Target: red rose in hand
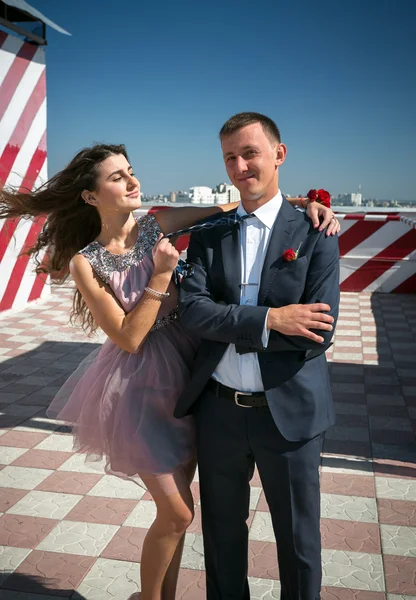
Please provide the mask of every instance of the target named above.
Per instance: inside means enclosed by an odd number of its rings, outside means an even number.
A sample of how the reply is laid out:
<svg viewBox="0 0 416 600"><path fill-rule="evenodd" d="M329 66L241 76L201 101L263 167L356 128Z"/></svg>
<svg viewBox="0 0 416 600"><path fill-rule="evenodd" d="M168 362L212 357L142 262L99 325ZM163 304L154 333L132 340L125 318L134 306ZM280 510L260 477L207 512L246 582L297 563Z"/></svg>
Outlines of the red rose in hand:
<svg viewBox="0 0 416 600"><path fill-rule="evenodd" d="M307 193L307 198L308 196L309 200L314 201L317 199L318 195L318 193L316 189L312 189Z"/></svg>
<svg viewBox="0 0 416 600"><path fill-rule="evenodd" d="M330 203L331 198L329 192L323 189L319 189L317 193L317 201L321 203L323 205L329 208L330 208L331 202Z"/></svg>
<svg viewBox="0 0 416 600"><path fill-rule="evenodd" d="M283 259L288 262L296 260L297 256L297 253L291 248L289 249L287 249L283 254Z"/></svg>

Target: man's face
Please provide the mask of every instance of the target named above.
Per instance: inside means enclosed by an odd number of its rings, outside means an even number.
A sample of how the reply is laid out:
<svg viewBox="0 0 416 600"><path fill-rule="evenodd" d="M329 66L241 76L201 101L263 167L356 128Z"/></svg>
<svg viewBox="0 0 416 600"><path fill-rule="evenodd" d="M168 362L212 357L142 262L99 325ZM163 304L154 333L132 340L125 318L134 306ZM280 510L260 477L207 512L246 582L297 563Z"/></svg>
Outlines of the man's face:
<svg viewBox="0 0 416 600"><path fill-rule="evenodd" d="M286 154L286 147L282 144L272 141L264 132L261 123L253 123L225 137L222 141L223 155L227 173L231 181L239 191L243 202L257 207L267 202L277 194L278 188L278 168L284 161Z"/></svg>

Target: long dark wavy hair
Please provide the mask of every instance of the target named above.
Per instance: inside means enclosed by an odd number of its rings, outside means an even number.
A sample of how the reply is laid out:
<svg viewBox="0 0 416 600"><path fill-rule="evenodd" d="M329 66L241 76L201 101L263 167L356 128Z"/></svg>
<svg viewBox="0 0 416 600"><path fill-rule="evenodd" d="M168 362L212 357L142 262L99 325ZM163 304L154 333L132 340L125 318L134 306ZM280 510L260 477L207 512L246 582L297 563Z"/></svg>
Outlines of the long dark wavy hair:
<svg viewBox="0 0 416 600"><path fill-rule="evenodd" d="M69 275L69 263L73 256L96 238L101 230L101 220L97 209L84 201L81 195L84 190L95 191L100 164L107 158L113 155L122 155L128 160L125 145L115 145L97 144L79 152L64 169L34 191L21 192L13 189L0 189L0 218L34 218L46 216L46 221L34 245L26 253L34 257L36 265L36 272L50 274L52 281L59 284L65 283ZM85 332L91 334L98 328L80 292L76 290L74 295L72 308L70 316L71 322L77 322ZM48 260L41 262L38 254L45 249L49 249Z"/></svg>

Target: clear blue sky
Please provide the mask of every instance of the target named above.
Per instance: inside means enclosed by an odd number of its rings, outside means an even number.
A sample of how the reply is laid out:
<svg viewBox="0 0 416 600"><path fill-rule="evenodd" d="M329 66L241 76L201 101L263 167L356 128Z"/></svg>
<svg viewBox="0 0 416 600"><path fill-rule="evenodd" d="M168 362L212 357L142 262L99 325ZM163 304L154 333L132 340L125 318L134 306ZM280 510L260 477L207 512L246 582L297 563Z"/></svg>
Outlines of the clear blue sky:
<svg viewBox="0 0 416 600"><path fill-rule="evenodd" d="M47 67L48 103L48 152L50 176L65 165L77 150L96 141L125 143L144 193L163 193L196 185L213 186L226 179L217 133L224 120L236 112L251 110L265 113L278 123L289 155L280 172L280 188L288 194L306 193L311 187L324 187L334 194L355 191L360 183L365 197L416 199L416 82L415 73L416 39L414 32L416 4L413 0L290 0L179 0L175 1L113 0L31 0L32 5L73 34L71 38L48 30Z"/></svg>

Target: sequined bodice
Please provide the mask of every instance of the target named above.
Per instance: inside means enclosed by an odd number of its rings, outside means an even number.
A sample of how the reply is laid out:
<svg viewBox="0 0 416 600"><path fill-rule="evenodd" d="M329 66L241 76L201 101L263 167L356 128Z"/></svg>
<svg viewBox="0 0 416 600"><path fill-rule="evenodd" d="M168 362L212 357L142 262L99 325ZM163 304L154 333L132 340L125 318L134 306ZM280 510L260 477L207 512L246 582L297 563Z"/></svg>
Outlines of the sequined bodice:
<svg viewBox="0 0 416 600"><path fill-rule="evenodd" d="M126 312L132 310L141 297L153 271L152 249L157 240L161 230L154 215L147 215L136 219L139 231L137 239L133 247L128 251L120 255L112 254L96 241L93 242L79 252L88 260L96 273L105 283L109 285ZM163 302L156 321L152 330L158 329L178 318L176 292L173 283L170 289L171 297Z"/></svg>
<svg viewBox="0 0 416 600"><path fill-rule="evenodd" d="M79 252L88 260L99 277L109 285L111 274L116 271L123 271L140 262L144 256L150 254L153 247L157 240L161 230L153 214L144 216L144 217L136 219L139 229L137 240L133 247L128 251L119 255L113 254L104 248L99 242L95 241L91 243Z"/></svg>

